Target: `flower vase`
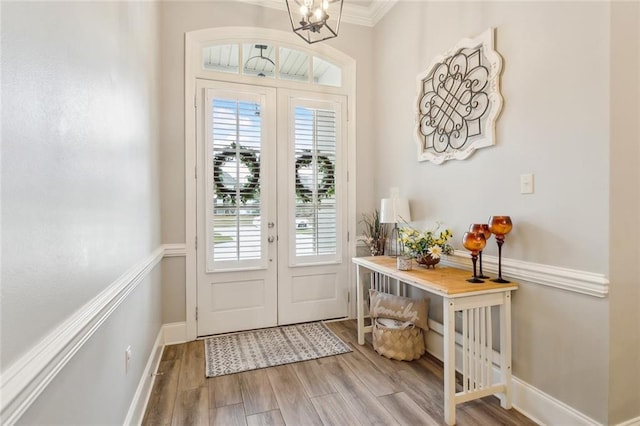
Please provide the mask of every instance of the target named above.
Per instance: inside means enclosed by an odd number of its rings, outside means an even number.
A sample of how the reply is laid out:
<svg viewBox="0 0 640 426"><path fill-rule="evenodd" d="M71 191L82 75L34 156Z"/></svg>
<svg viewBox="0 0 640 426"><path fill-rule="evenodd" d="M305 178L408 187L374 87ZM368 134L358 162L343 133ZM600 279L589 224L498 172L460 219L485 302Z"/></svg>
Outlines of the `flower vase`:
<svg viewBox="0 0 640 426"><path fill-rule="evenodd" d="M409 256L398 256L397 259L397 269L401 271L407 271L412 270L412 258Z"/></svg>
<svg viewBox="0 0 640 426"><path fill-rule="evenodd" d="M424 267L428 269L431 268L435 268L435 265L439 263L440 261L440 257L436 258L432 257L429 253L425 253L420 255L416 256L416 261L419 265Z"/></svg>

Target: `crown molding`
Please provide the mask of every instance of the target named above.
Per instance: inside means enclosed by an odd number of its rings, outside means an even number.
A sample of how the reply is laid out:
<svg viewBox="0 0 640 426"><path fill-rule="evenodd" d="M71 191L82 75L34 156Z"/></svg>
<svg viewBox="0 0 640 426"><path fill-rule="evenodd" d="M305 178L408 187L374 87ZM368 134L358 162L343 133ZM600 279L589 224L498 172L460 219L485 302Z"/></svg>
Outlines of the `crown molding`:
<svg viewBox="0 0 640 426"><path fill-rule="evenodd" d="M395 4L399 0L373 0L368 7L348 3L348 0L344 2L341 22L370 27L375 26L380 20ZM286 11L287 10L285 0L236 0L236 1L269 8Z"/></svg>
<svg viewBox="0 0 640 426"><path fill-rule="evenodd" d="M399 0L374 0L369 8L368 7L372 23L372 27L376 25L391 9L397 2Z"/></svg>

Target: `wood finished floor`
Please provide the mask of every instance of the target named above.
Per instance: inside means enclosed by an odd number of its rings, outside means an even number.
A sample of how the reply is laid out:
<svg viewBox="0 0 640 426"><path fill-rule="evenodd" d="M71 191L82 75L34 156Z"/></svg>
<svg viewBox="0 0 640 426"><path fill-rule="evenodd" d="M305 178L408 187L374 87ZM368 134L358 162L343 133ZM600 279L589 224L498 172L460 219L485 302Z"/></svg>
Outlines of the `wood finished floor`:
<svg viewBox="0 0 640 426"><path fill-rule="evenodd" d="M341 425L443 425L443 371L441 362L427 354L414 362L393 361L378 355L373 349L369 339L364 346L357 345L356 321L327 323L333 331L352 347L353 352L325 358L212 378L205 378L203 341L198 341L165 347L156 379L143 421L143 425ZM498 398L492 396L462 404L456 408L457 425L533 425L536 424L514 409L508 410L501 409Z"/></svg>

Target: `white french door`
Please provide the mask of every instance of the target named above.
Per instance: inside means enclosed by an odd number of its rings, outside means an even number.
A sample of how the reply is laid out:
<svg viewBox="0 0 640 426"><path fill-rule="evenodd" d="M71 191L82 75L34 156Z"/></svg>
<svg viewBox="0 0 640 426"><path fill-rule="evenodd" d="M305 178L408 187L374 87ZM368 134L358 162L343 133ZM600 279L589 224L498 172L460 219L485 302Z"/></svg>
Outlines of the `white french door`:
<svg viewBox="0 0 640 426"><path fill-rule="evenodd" d="M273 326L277 324L277 289L276 206L275 166L276 127L270 124L275 120L276 102L276 89L198 80L197 87L197 180L197 332L198 336L241 330Z"/></svg>
<svg viewBox="0 0 640 426"><path fill-rule="evenodd" d="M347 316L348 251L346 244L346 157L345 124L346 98L342 96L325 96L257 86L197 80L197 242L197 332L199 336L329 318Z"/></svg>
<svg viewBox="0 0 640 426"><path fill-rule="evenodd" d="M349 264L347 244L346 159L346 97L342 96L300 92L278 89L279 144L278 149L278 188L279 200L278 207L279 227L278 298L278 324L287 324L347 316L348 310L347 301Z"/></svg>

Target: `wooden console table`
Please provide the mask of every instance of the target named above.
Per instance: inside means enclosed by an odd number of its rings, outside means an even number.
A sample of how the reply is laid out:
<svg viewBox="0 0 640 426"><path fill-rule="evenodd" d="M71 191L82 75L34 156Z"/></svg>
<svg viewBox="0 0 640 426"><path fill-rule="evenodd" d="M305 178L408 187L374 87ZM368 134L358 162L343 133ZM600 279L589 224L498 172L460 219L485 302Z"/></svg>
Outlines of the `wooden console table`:
<svg viewBox="0 0 640 426"><path fill-rule="evenodd" d="M473 284L466 281L472 274L468 271L439 265L436 269L416 268L410 271L399 271L396 266L396 258L384 256L352 258L356 266L358 343L363 346L365 342L364 334L372 331L372 325L364 326L364 276L367 272L372 276L392 278L400 282L442 297L443 303L444 375L444 412L445 422L449 425L455 424L455 410L457 404L495 394L501 394L501 406L506 409L511 409L511 291L518 289L517 283L502 284L494 283L488 280L481 284ZM500 369L499 383L494 383L493 370L492 316L491 311L492 306L499 306L500 334L500 354L497 363ZM459 368L462 374L462 390L457 393L455 380L456 364L456 331L455 326L456 312L460 312L462 338Z"/></svg>

